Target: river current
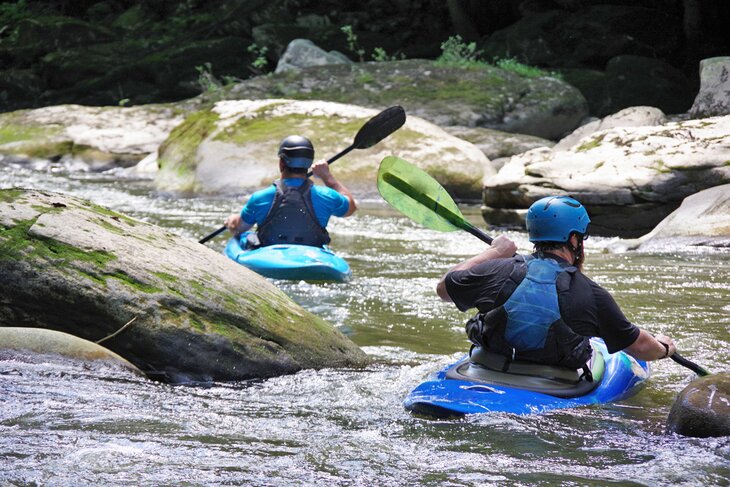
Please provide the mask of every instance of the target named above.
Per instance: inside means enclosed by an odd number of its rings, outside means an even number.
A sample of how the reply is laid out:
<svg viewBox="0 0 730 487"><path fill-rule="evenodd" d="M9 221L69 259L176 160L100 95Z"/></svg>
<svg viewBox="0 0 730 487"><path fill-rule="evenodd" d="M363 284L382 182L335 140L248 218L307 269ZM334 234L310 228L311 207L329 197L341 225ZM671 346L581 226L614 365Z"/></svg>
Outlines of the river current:
<svg viewBox="0 0 730 487"><path fill-rule="evenodd" d="M332 247L350 262L354 277L346 284L275 283L299 304L331 322L377 360L366 370L311 370L267 380L197 386L174 386L148 381L116 369L37 355L0 352L0 485L187 485L288 485L603 486L725 486L730 485L730 438L698 439L665 434L665 422L675 396L696 376L690 371L668 360L652 364L652 377L638 394L623 402L522 417L501 414L478 415L456 420L430 420L408 414L402 407L402 398L428 375L461 357L469 348L462 326L469 316L438 300L433 288L446 268L482 250L484 243L464 232L442 233L423 229L374 198L360 202L362 209L351 218L331 221ZM711 248L670 246L649 252L605 253L612 239L591 237L587 242L587 274L612 292L629 319L647 329L674 337L683 356L714 371L730 371L730 252ZM154 192L151 181L117 173L93 174L45 165L34 167L0 165L0 188L26 187L74 194L196 240L219 227L226 214L239 210L244 197L177 199ZM531 249L524 232L508 231L523 253ZM483 225L476 206L462 209L474 224ZM208 245L220 251L226 239L221 236Z"/></svg>

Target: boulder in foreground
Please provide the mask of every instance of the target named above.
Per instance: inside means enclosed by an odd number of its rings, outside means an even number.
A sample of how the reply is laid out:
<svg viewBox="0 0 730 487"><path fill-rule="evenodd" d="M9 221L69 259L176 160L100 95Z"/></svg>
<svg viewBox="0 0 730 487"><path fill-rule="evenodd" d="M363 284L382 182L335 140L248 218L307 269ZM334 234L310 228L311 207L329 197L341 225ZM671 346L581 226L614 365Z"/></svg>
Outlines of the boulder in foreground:
<svg viewBox="0 0 730 487"><path fill-rule="evenodd" d="M356 345L326 322L301 308L271 283L205 246L75 197L43 191L9 189L0 191L0 292L4 304L0 309L0 325L56 329L94 342L114 333L134 317L136 322L103 344L150 375L169 381L206 380L237 380L293 373L301 369L360 365L367 357Z"/></svg>

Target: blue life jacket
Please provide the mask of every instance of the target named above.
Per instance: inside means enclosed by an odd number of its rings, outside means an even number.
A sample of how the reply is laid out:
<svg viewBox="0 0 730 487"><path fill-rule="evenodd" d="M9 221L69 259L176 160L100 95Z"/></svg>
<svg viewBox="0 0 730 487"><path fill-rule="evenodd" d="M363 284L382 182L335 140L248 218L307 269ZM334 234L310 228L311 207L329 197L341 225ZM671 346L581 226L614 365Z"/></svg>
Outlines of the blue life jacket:
<svg viewBox="0 0 730 487"><path fill-rule="evenodd" d="M270 209L256 232L261 246L265 246L277 244L293 244L315 246L320 247L329 243L330 239L328 232L318 221L312 205L311 193L312 183L308 178L301 186L289 186L278 180L274 183L276 187L276 192Z"/></svg>
<svg viewBox="0 0 730 487"><path fill-rule="evenodd" d="M576 334L563 320L560 313L559 294L568 292L572 274L578 270L573 266L563 265L552 259L515 256L513 271L500 290L493 309L476 315L465 326L471 342L488 350L502 354L509 359L505 364L505 372L512 360L527 361L551 365L560 365L574 369L583 368L589 378L590 374L587 364L592 352L588 337Z"/></svg>

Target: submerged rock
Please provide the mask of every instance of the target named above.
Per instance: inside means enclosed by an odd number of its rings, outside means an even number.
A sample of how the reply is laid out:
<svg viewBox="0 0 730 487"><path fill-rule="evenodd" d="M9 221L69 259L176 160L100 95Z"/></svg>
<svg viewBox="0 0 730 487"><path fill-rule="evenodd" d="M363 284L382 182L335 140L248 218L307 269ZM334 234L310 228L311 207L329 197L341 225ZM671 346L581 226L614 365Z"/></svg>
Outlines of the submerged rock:
<svg viewBox="0 0 730 487"><path fill-rule="evenodd" d="M730 374L722 373L701 378L694 380L681 391L672 407L667 422L668 431L687 436L698 437L709 437L730 436Z"/></svg>
<svg viewBox="0 0 730 487"><path fill-rule="evenodd" d="M205 246L75 197L55 193L20 189L0 190L0 294L4 306L0 307L0 325L55 329L92 341L110 336L133 318L137 319L131 326L104 342L106 347L128 360L149 375L173 381L198 380L237 380L293 373L301 369L357 365L366 362L366 355L334 327L298 306L271 283Z"/></svg>
<svg viewBox="0 0 730 487"><path fill-rule="evenodd" d="M243 191L259 189L279 177L277 150L280 140L291 134L306 135L313 143L317 159L331 157L351 145L358 130L379 111L355 106L329 102L269 99L265 100L235 100L217 102L212 109L199 111L189 116L159 148L159 170L155 183L161 190L178 192L239 194ZM479 199L482 178L495 174L486 156L473 144L452 136L433 124L409 115L404 126L371 148L352 151L332 166L332 173L350 189L361 194L376 194L376 170L384 156L395 154L416 164L429 172L457 198Z"/></svg>
<svg viewBox="0 0 730 487"><path fill-rule="evenodd" d="M37 328L11 327L0 327L0 350L27 351L40 354L56 354L66 357L87 361L102 361L120 366L139 375L144 376L143 372L124 358L102 346L87 340L62 332L52 330Z"/></svg>

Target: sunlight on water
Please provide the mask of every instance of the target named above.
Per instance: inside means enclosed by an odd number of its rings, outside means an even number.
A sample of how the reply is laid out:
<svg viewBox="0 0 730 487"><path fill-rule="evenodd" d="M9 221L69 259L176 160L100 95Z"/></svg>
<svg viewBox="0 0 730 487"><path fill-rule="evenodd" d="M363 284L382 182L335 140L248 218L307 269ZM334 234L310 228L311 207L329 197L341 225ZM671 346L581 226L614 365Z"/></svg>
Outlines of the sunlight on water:
<svg viewBox="0 0 730 487"><path fill-rule="evenodd" d="M273 281L298 303L337 326L376 360L365 370L310 370L267 380L193 387L163 385L138 378L124 371L55 358L0 354L0 452L0 484L23 485L546 485L726 485L730 474L730 439L691 439L664 434L666 417L676 394L693 378L692 373L668 360L654 364L652 377L640 394L620 403L526 417L507 415L479 415L457 420L432 420L410 415L401 407L404 396L432 373L460 358L469 349L462 327L468 316L436 298L435 286L445 269L485 249L481 241L463 232L441 233L423 229L377 201L368 201L353 218L331 221L332 247L351 264L353 279L344 285ZM611 291L629 318L650 330L675 336L682 355L715 371L730 370L730 252L698 248L678 248L616 254L603 252L617 239L590 238L586 274ZM0 187L32 187L77 195L196 240L218 228L227 214L239 211L244 198L177 198L156 193L149 179L121 178L119 174L64 173L64 168L5 166L0 167ZM524 232L508 232L523 253L531 251ZM478 207L466 207L463 213L479 225ZM222 235L207 246L221 251L226 240Z"/></svg>

